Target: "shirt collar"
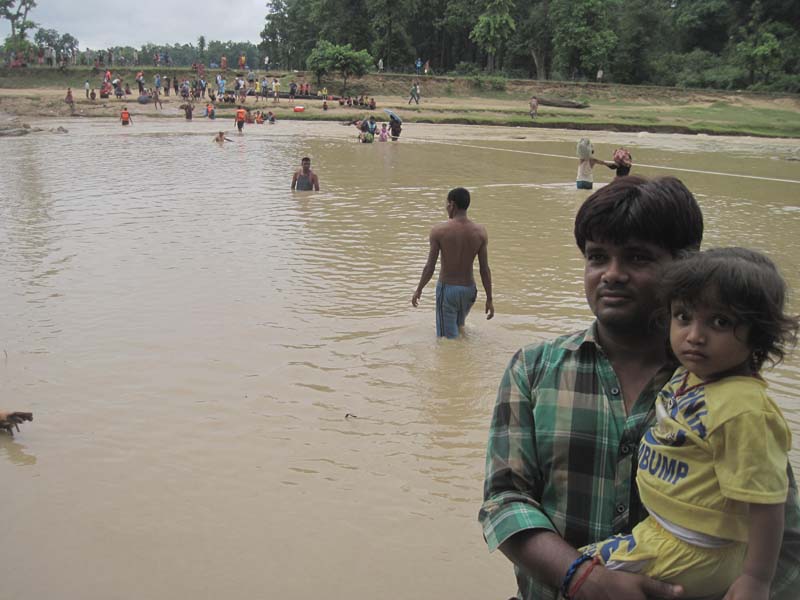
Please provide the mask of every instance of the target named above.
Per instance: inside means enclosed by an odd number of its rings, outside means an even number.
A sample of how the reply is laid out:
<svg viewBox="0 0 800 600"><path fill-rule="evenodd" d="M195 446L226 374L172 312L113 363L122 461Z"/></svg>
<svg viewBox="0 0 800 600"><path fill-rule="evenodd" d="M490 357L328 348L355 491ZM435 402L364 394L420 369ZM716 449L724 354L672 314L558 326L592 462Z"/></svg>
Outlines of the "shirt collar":
<svg viewBox="0 0 800 600"><path fill-rule="evenodd" d="M574 352L578 351L584 344L589 344L599 348L599 345L597 341L597 321L595 320L588 329L574 334L566 339L563 344L564 349Z"/></svg>

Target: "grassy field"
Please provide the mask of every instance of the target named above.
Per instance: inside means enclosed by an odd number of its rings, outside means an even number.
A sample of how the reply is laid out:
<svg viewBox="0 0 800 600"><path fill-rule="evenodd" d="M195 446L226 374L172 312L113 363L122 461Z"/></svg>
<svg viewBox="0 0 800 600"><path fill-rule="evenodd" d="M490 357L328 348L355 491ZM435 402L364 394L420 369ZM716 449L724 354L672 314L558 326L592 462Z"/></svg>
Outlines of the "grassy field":
<svg viewBox="0 0 800 600"><path fill-rule="evenodd" d="M601 130L694 133L780 137L800 137L800 96L603 84L498 79L491 77L421 77L422 104L407 105L408 91L417 78L411 75L373 74L349 82L349 94L375 96L379 108L390 108L399 112L407 122L475 124ZM71 114L63 99L67 87L72 87L76 101L76 113L80 116L117 116L120 106L115 99L91 103L84 99L83 82L88 79L93 87L99 87L101 75L88 68L75 67L64 71L38 67L27 69L0 69L0 111L25 117L60 116ZM365 110L340 107L336 101L329 102L330 110L322 111L321 100L296 101L305 105L304 113L295 113L285 99L276 106L269 105L279 118L346 121L364 116ZM189 68L158 69L143 66L146 81L151 85L155 74L190 78L194 75ZM291 80L309 82L317 89L316 80L306 74L270 72L269 77L279 77L285 92ZM180 117L179 99L171 96L165 100L163 116ZM533 93L541 99L539 116L534 123L528 114L528 100ZM588 103L588 108L577 109L549 106L549 101L571 100ZM113 73L134 86L135 69L114 69ZM332 79L321 82L334 94L341 93L341 81ZM134 109L144 114L156 115L152 106L140 106L128 98ZM212 82L217 71L208 71L208 80ZM227 117L228 109L220 106L219 114Z"/></svg>

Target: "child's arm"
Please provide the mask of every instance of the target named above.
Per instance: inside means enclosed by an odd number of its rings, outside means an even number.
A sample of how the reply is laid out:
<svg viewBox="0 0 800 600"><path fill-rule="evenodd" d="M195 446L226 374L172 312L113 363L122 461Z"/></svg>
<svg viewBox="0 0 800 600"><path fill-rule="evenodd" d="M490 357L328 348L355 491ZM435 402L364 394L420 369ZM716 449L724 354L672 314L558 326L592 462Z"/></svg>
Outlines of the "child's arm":
<svg viewBox="0 0 800 600"><path fill-rule="evenodd" d="M768 600L771 582L775 573L784 527L784 504L773 504L769 505L749 503L750 521L747 552L744 563L742 574L737 578L729 589L723 600Z"/></svg>

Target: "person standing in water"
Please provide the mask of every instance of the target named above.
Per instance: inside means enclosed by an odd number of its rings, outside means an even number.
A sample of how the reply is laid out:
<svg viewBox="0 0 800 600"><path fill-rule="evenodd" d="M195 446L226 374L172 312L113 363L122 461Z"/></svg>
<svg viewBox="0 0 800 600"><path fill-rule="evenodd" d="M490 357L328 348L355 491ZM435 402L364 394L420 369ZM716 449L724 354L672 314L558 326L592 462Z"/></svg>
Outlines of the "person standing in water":
<svg viewBox="0 0 800 600"><path fill-rule="evenodd" d="M301 159L301 168L297 170L294 174L291 185L291 189L294 191L319 191L320 189L318 176L311 170L311 160L308 156Z"/></svg>
<svg viewBox="0 0 800 600"><path fill-rule="evenodd" d="M237 110L235 116L235 123L237 127L240 134L242 134L247 115L247 111L240 105Z"/></svg>
<svg viewBox="0 0 800 600"><path fill-rule="evenodd" d="M449 219L434 226L430 233L430 251L416 290L410 302L417 308L423 289L433 276L440 251L443 257L436 289L436 337L457 338L463 331L465 320L477 297L477 290L473 275L473 263L477 255L481 279L486 295L485 311L487 320L494 317L491 274L488 262L488 235L485 227L470 220L467 216L467 210L470 204L470 193L464 188L455 188L448 193L446 207Z"/></svg>
<svg viewBox="0 0 800 600"><path fill-rule="evenodd" d="M120 118L122 126L126 126L132 123L132 118L129 111L128 111L127 107L123 107L123 108L120 114Z"/></svg>

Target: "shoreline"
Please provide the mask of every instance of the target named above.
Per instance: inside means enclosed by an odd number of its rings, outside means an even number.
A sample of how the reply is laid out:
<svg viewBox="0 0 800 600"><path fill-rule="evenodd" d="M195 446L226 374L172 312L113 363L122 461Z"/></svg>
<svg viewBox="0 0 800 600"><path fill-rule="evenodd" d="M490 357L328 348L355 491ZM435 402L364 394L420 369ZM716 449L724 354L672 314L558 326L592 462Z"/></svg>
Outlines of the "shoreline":
<svg viewBox="0 0 800 600"><path fill-rule="evenodd" d="M322 111L322 98L289 101L286 97L276 104L269 99L256 102L250 95L244 105L252 109L273 110L278 120L347 122L373 113L379 122L386 120L384 108L398 112L406 123L445 124L622 132L799 139L800 135L800 96L745 94L721 91L664 89L643 86L507 80L504 90L476 88L476 78L421 77L422 93L421 105L408 104L405 90L412 75L372 75L354 80L348 87L353 95L375 96L377 110L340 106L336 100L328 101L329 111ZM49 117L118 118L122 106L127 105L133 115L183 119L182 99L161 95L164 109L156 111L151 104L141 105L131 96L122 101L112 98L91 102L84 97L83 81L98 79L89 69L76 68L63 73L32 70L28 73L13 73L13 81L7 70L0 72L0 85L12 84L17 87L0 87L0 111L24 119ZM542 99L536 121L532 121L528 113L528 100L532 92ZM217 104L217 119L232 119L237 104ZM64 101L64 81L72 84L75 107L74 116ZM302 74L282 74L282 89L288 88L288 80L309 80ZM340 93L337 81L322 81L334 93ZM583 103L585 108L561 107L562 102ZM191 76L189 69L173 69L174 75ZM294 105L304 105L304 113L293 112ZM202 111L201 101L196 103L196 119ZM156 70L146 68L146 78Z"/></svg>

